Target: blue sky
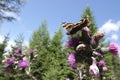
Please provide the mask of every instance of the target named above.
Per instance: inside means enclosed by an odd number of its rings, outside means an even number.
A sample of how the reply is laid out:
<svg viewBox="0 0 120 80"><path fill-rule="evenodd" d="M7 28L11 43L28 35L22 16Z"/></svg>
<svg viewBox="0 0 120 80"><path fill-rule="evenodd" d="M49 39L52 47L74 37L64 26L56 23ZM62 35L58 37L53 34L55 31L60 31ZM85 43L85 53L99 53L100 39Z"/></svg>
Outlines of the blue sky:
<svg viewBox="0 0 120 80"><path fill-rule="evenodd" d="M119 42L120 40L120 19L120 0L83 0L46 0L27 0L27 2L25 6L23 7L21 13L20 12L19 16L13 15L14 16L18 19L18 21L10 22L5 22L1 25L0 26L0 36L4 35L8 33L10 33L10 35L11 39L15 39L18 34L23 33L24 37L25 37L25 41L29 41L30 38L32 34L32 32L38 28L45 19L47 22L48 29L50 33L51 38L52 37L56 31L60 26L61 22L65 22L63 21L74 23L78 22L81 18L81 15L86 7L87 6L89 6L91 9L95 18L96 23L100 30L104 30L106 33L106 40L111 40L117 42Z"/></svg>

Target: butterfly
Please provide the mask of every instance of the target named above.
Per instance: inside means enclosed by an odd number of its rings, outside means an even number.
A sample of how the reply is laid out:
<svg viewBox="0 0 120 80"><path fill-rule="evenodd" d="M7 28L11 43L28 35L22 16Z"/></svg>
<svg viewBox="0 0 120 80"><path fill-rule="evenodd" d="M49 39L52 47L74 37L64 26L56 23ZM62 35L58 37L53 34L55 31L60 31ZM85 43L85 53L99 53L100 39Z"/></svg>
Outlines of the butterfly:
<svg viewBox="0 0 120 80"><path fill-rule="evenodd" d="M79 22L74 24L72 23L63 22L62 24L63 28L67 30L67 35L71 35L76 33L78 31L82 29L82 28L90 25L90 22L87 15L86 17L85 17L79 21Z"/></svg>

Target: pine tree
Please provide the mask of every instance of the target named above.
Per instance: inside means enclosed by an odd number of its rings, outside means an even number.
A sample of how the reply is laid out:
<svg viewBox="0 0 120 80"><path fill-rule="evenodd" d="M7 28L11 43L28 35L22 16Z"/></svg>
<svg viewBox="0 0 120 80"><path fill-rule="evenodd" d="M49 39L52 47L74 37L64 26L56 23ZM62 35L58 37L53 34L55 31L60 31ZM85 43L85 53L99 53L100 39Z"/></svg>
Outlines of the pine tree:
<svg viewBox="0 0 120 80"><path fill-rule="evenodd" d="M50 46L50 48L49 53L50 51L49 55L50 53L49 60L49 67L47 72L46 73L46 77L45 75L44 80L65 80L66 76L66 71L65 73L66 67L66 63L65 65L66 61L66 57L65 59L66 53L63 52L63 50L62 45L63 47L62 38L63 38L62 29L61 28L59 29L58 30L55 34L51 41Z"/></svg>
<svg viewBox="0 0 120 80"><path fill-rule="evenodd" d="M5 48L6 48L7 44L7 43L9 40L9 34L5 36L3 41L4 42L0 43L0 60L2 56L3 56Z"/></svg>
<svg viewBox="0 0 120 80"><path fill-rule="evenodd" d="M113 71L114 71L113 75L114 73L114 78L115 80L119 80L120 78L120 58L117 56L113 56L112 59Z"/></svg>
<svg viewBox="0 0 120 80"><path fill-rule="evenodd" d="M25 2L25 0L0 0L0 22L5 20L10 21L12 21L16 19L16 17L5 14L8 13L8 12L12 14L15 14L20 12L20 7L22 7Z"/></svg>
<svg viewBox="0 0 120 80"><path fill-rule="evenodd" d="M30 41L30 49L34 50L38 56L37 57L35 60L36 61L32 63L31 66L31 70L33 75L38 79L43 80L45 74L45 70L46 72L49 66L48 63L49 65L48 61L49 53L50 55L49 48L50 41L49 34L47 28L46 22L43 22L39 28L35 31L33 33L32 37Z"/></svg>
<svg viewBox="0 0 120 80"><path fill-rule="evenodd" d="M8 35L6 36L5 36L3 41L4 42L0 43L0 66L1 64L0 69L0 80L6 79L4 73L3 74L4 70L3 72L3 67L2 63L3 55L5 52L4 51L7 45L7 43L9 40L9 35Z"/></svg>
<svg viewBox="0 0 120 80"><path fill-rule="evenodd" d="M47 29L47 26L46 21L44 21L39 28L35 31L33 33L32 37L30 41L30 48L32 49L36 48L35 49L39 50L43 47L47 48L49 45L50 38L49 37L49 33Z"/></svg>

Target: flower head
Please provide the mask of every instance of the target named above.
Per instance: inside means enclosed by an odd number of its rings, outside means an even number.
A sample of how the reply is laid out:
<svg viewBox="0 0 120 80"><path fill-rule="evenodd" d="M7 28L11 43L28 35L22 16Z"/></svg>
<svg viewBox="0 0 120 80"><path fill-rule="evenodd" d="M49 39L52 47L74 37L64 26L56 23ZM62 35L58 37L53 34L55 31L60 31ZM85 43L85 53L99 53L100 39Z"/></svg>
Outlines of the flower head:
<svg viewBox="0 0 120 80"><path fill-rule="evenodd" d="M105 61L104 60L100 60L98 64L100 67L106 66L105 65Z"/></svg>
<svg viewBox="0 0 120 80"><path fill-rule="evenodd" d="M33 50L29 50L29 53L32 54L35 52Z"/></svg>
<svg viewBox="0 0 120 80"><path fill-rule="evenodd" d="M105 67L104 65L103 70L104 72L108 72L109 71L106 65Z"/></svg>
<svg viewBox="0 0 120 80"><path fill-rule="evenodd" d="M95 77L99 77L99 70L97 66L95 65L91 65L89 71L91 75L91 76Z"/></svg>
<svg viewBox="0 0 120 80"><path fill-rule="evenodd" d="M21 53L21 48L19 48L15 50L15 54Z"/></svg>
<svg viewBox="0 0 120 80"><path fill-rule="evenodd" d="M85 50L86 49L86 45L84 44L80 44L76 47L76 51Z"/></svg>
<svg viewBox="0 0 120 80"><path fill-rule="evenodd" d="M105 33L106 32L100 31L96 32L93 36L95 39L99 40L103 38Z"/></svg>
<svg viewBox="0 0 120 80"><path fill-rule="evenodd" d="M93 61L91 66L90 64L89 72L91 75L91 76L95 77L99 77L99 70L96 64L96 62L95 58L92 57Z"/></svg>
<svg viewBox="0 0 120 80"><path fill-rule="evenodd" d="M75 46L79 43L80 38L81 37L77 36L73 38L72 38L68 41L67 46L69 48Z"/></svg>
<svg viewBox="0 0 120 80"><path fill-rule="evenodd" d="M89 34L90 33L90 29L86 26L87 27L82 28L82 32L85 32L83 33Z"/></svg>
<svg viewBox="0 0 120 80"><path fill-rule="evenodd" d="M118 51L119 47L117 43L110 43L109 46L109 51L114 55L118 55Z"/></svg>
<svg viewBox="0 0 120 80"><path fill-rule="evenodd" d="M7 59L6 63L10 65L14 63L14 58L13 57L9 57L11 58Z"/></svg>
<svg viewBox="0 0 120 80"><path fill-rule="evenodd" d="M75 58L75 54L74 53L70 53L68 57L68 60L70 67L75 68L77 67L76 59Z"/></svg>
<svg viewBox="0 0 120 80"><path fill-rule="evenodd" d="M26 60L21 60L20 62L19 60L18 66L21 68L26 68L29 64L30 63Z"/></svg>

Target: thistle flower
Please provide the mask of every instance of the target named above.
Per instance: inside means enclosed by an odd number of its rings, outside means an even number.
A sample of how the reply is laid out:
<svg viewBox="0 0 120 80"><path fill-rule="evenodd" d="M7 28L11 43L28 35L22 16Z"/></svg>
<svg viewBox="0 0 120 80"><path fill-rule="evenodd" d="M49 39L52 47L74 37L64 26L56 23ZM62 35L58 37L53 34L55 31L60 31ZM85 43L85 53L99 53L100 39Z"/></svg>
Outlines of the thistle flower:
<svg viewBox="0 0 120 80"><path fill-rule="evenodd" d="M33 50L29 50L29 53L32 54L35 52Z"/></svg>
<svg viewBox="0 0 120 80"><path fill-rule="evenodd" d="M116 56L117 54L118 56L118 51L119 47L117 43L110 43L109 46L109 50L112 54Z"/></svg>
<svg viewBox="0 0 120 80"><path fill-rule="evenodd" d="M86 45L84 44L80 44L76 47L76 51L85 50L86 49Z"/></svg>
<svg viewBox="0 0 120 80"><path fill-rule="evenodd" d="M34 51L33 50L29 50L30 56L30 60L33 60L34 56L33 53L34 55Z"/></svg>
<svg viewBox="0 0 120 80"><path fill-rule="evenodd" d="M98 63L98 66L102 67L105 66L105 61L104 60L100 60Z"/></svg>
<svg viewBox="0 0 120 80"><path fill-rule="evenodd" d="M79 42L80 38L81 37L77 36L73 38L72 38L68 41L67 46L68 48L76 46Z"/></svg>
<svg viewBox="0 0 120 80"><path fill-rule="evenodd" d="M82 38L81 36L82 40L81 38L82 42L83 42L87 44L90 44L91 37L90 36L90 29L87 27L83 27L82 30Z"/></svg>
<svg viewBox="0 0 120 80"><path fill-rule="evenodd" d="M19 50L15 50L15 54L18 54L19 52Z"/></svg>
<svg viewBox="0 0 120 80"><path fill-rule="evenodd" d="M21 50L23 49L19 48L15 50L15 54L21 53Z"/></svg>
<svg viewBox="0 0 120 80"><path fill-rule="evenodd" d="M26 68L29 64L30 63L26 60L21 60L20 62L19 60L18 66L21 68Z"/></svg>
<svg viewBox="0 0 120 80"><path fill-rule="evenodd" d="M13 57L9 57L11 58L7 59L6 63L10 65L14 63L14 58Z"/></svg>
<svg viewBox="0 0 120 80"><path fill-rule="evenodd" d="M75 58L75 54L74 53L70 53L68 57L68 60L70 67L74 68L73 69L77 67L76 59Z"/></svg>
<svg viewBox="0 0 120 80"><path fill-rule="evenodd" d="M102 68L104 72L108 72L109 71L107 67L108 66L105 66Z"/></svg>
<svg viewBox="0 0 120 80"><path fill-rule="evenodd" d="M90 33L90 29L86 26L87 27L82 28L82 32L85 32L83 33L89 34Z"/></svg>
<svg viewBox="0 0 120 80"><path fill-rule="evenodd" d="M97 31L93 36L97 41L98 39L98 41L104 37L105 32L101 31Z"/></svg>
<svg viewBox="0 0 120 80"><path fill-rule="evenodd" d="M89 71L91 75L91 76L95 77L99 77L99 70L96 64L96 61L94 57L92 57L92 61L93 59L92 65L90 65Z"/></svg>

